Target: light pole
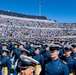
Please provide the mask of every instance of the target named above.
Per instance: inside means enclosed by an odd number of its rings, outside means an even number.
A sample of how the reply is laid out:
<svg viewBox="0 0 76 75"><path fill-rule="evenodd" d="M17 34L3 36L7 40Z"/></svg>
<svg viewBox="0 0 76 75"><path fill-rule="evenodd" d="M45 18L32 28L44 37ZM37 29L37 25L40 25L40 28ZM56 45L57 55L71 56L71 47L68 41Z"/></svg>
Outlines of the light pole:
<svg viewBox="0 0 76 75"><path fill-rule="evenodd" d="M40 1L38 2L39 6L39 16L41 16L41 8L42 2Z"/></svg>

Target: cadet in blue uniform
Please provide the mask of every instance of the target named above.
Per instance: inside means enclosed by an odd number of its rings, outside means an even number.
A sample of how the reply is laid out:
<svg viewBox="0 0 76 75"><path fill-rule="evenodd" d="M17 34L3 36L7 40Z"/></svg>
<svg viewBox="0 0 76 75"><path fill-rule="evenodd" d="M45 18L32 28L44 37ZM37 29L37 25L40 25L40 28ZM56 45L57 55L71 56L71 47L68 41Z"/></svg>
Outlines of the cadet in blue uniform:
<svg viewBox="0 0 76 75"><path fill-rule="evenodd" d="M7 44L3 43L0 45L0 54L2 54L2 49L6 49L7 48Z"/></svg>
<svg viewBox="0 0 76 75"><path fill-rule="evenodd" d="M73 49L72 46L68 45L65 45L64 48L65 57L64 55L61 59L65 61L66 62L69 69L69 74L71 75L75 75L73 74L76 68L75 63L76 63L74 59L71 55Z"/></svg>
<svg viewBox="0 0 76 75"><path fill-rule="evenodd" d="M14 50L13 55L15 55L15 59L19 59L20 54L20 50L18 49L19 45L20 44L16 43L14 45Z"/></svg>
<svg viewBox="0 0 76 75"><path fill-rule="evenodd" d="M39 41L38 45L40 48L40 54L42 55L44 51L45 48L42 42L41 44Z"/></svg>
<svg viewBox="0 0 76 75"><path fill-rule="evenodd" d="M73 51L72 56L75 60L76 61L76 43L73 43L71 46L73 47ZM76 75L76 68L75 70L75 75ZM76 67L76 62L75 64Z"/></svg>
<svg viewBox="0 0 76 75"><path fill-rule="evenodd" d="M15 41L13 39L11 42L11 51L14 50L14 45Z"/></svg>
<svg viewBox="0 0 76 75"><path fill-rule="evenodd" d="M43 54L45 60L48 60L46 59L50 58L50 53L49 46L47 45L45 45L45 50Z"/></svg>
<svg viewBox="0 0 76 75"><path fill-rule="evenodd" d="M30 42L30 47L29 52L30 50L30 56L34 56L35 52L34 49L35 51L34 47L34 43L32 42Z"/></svg>
<svg viewBox="0 0 76 75"><path fill-rule="evenodd" d="M2 43L2 50L5 49L7 49L8 48L8 44L4 43ZM10 57L10 54L8 54L8 57ZM9 49L9 51L10 51L10 50Z"/></svg>
<svg viewBox="0 0 76 75"><path fill-rule="evenodd" d="M30 46L27 41L24 40L23 42L24 44L24 48L28 50L30 49Z"/></svg>
<svg viewBox="0 0 76 75"><path fill-rule="evenodd" d="M23 48L22 47L20 57L22 55L26 56L29 55L30 52L27 50ZM18 59L17 68L17 73L21 72L20 71L20 69L18 65L20 65L21 61L21 58Z"/></svg>
<svg viewBox="0 0 76 75"><path fill-rule="evenodd" d="M65 44L64 40L61 40L60 42L61 46L60 53L59 52L59 57L63 56L64 54L64 42Z"/></svg>
<svg viewBox="0 0 76 75"><path fill-rule="evenodd" d="M35 66L38 67L38 71L36 71L36 74L39 75L41 71L42 67L43 69L44 63L44 58L40 53L40 47L38 46L34 46L35 48L35 55L32 57L39 62L39 65Z"/></svg>
<svg viewBox="0 0 76 75"><path fill-rule="evenodd" d="M73 51L72 55L75 59L76 57L76 43L73 43L71 46L73 47Z"/></svg>
<svg viewBox="0 0 76 75"><path fill-rule="evenodd" d="M1 59L2 49L2 45L0 45L0 74L2 75L1 72Z"/></svg>
<svg viewBox="0 0 76 75"><path fill-rule="evenodd" d="M19 47L18 43L14 43L14 51L13 49L14 53L13 51L13 57L11 59L11 74L16 75L17 75L17 73L16 69L18 60L20 58L19 55L20 57L19 53L20 55L19 51L21 51L17 48Z"/></svg>
<svg viewBox="0 0 76 75"><path fill-rule="evenodd" d="M13 51L13 57L11 57L11 72L13 75L17 75L16 67L18 66L16 64L20 58L21 50L20 49L22 44L14 43L14 51L13 49L14 53ZM19 50L18 48L19 46ZM15 65L16 65L16 66L15 67Z"/></svg>
<svg viewBox="0 0 76 75"><path fill-rule="evenodd" d="M3 68L7 67L8 73L7 75L10 75L11 66L11 62L9 57L8 56L9 50L7 49L3 49L2 52L1 64Z"/></svg>
<svg viewBox="0 0 76 75"><path fill-rule="evenodd" d="M13 49L14 51L14 45L15 41L13 40L11 40L11 43L7 46L9 46L8 49L10 49L10 57L13 57L13 51L14 53Z"/></svg>
<svg viewBox="0 0 76 75"><path fill-rule="evenodd" d="M69 71L67 65L61 61L58 57L59 51L60 46L55 44L52 44L50 47L50 54L51 58L47 64L45 64L45 75L69 75Z"/></svg>
<svg viewBox="0 0 76 75"><path fill-rule="evenodd" d="M44 63L44 58L40 53L40 47L38 46L36 47L35 45L35 55L32 57L40 63L40 65L43 65Z"/></svg>
<svg viewBox="0 0 76 75"><path fill-rule="evenodd" d="M38 64L39 64L39 62L32 58L22 55L20 56L22 61L20 65L19 65L20 67L20 71L21 75L33 75L33 73L35 70L35 65Z"/></svg>
<svg viewBox="0 0 76 75"><path fill-rule="evenodd" d="M20 42L18 45L19 46L18 49L14 50L14 52L18 59L20 58L21 50L23 47L24 49L24 44Z"/></svg>

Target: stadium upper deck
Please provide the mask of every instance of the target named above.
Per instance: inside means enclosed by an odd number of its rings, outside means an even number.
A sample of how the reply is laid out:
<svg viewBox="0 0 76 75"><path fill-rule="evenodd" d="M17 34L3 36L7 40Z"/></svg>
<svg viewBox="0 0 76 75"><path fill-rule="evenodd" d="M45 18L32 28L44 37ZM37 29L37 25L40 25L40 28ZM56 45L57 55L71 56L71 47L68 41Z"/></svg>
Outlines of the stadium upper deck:
<svg viewBox="0 0 76 75"><path fill-rule="evenodd" d="M46 20L42 19L36 19L32 18L34 19L28 18L23 18L15 16L2 15L1 13L0 18L0 37L3 38L7 37L18 38L47 38L47 39L56 37L61 38L74 37L75 39L76 35L76 23L59 23L47 20L46 18Z"/></svg>
<svg viewBox="0 0 76 75"><path fill-rule="evenodd" d="M1 10L0 9L0 14L5 15L18 17L26 18L39 19L47 20L48 19L44 16L41 16L29 15L22 14L18 13L12 12Z"/></svg>

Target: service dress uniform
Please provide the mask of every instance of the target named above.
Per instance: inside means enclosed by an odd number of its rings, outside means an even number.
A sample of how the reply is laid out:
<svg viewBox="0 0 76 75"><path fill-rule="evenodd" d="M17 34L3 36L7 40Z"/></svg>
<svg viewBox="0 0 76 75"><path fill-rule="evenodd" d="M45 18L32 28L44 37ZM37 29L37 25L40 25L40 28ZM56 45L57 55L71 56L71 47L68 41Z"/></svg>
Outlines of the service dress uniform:
<svg viewBox="0 0 76 75"><path fill-rule="evenodd" d="M59 52L59 51L61 47L60 45L52 44L51 44L49 48L50 52L50 58L49 62L45 63L45 75L69 75L69 70L67 66L64 62L60 60L58 56Z"/></svg>
<svg viewBox="0 0 76 75"><path fill-rule="evenodd" d="M74 43L70 45L72 46L74 51L73 50L72 56L76 58L76 43Z"/></svg>
<svg viewBox="0 0 76 75"><path fill-rule="evenodd" d="M75 63L76 63L74 58L69 54L67 53L70 52L73 50L72 46L68 45L65 45L64 49L65 55L66 56L62 56L61 59L66 62L67 65L69 69L69 73L70 75L74 75L75 67L76 69Z"/></svg>
<svg viewBox="0 0 76 75"><path fill-rule="evenodd" d="M3 72L5 72L5 74L3 73L5 75L8 74L6 75L10 75L11 67L11 61L9 57L8 58L8 54L7 56L2 56L1 61L2 68ZM4 51L9 53L9 50L5 49L1 51L4 52ZM4 71L4 70L5 70L5 71Z"/></svg>
<svg viewBox="0 0 76 75"><path fill-rule="evenodd" d="M52 60L47 64L45 66L45 75L69 75L69 73L67 65L60 61L59 57L58 59L57 59L53 61Z"/></svg>

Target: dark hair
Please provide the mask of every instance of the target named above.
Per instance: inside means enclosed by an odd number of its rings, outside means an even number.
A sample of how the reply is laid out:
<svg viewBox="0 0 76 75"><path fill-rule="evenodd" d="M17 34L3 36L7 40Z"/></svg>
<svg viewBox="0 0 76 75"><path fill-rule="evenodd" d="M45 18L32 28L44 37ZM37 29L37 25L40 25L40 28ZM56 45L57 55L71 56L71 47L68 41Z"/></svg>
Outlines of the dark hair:
<svg viewBox="0 0 76 75"><path fill-rule="evenodd" d="M36 52L37 49L40 50L40 47L36 47L35 50Z"/></svg>

